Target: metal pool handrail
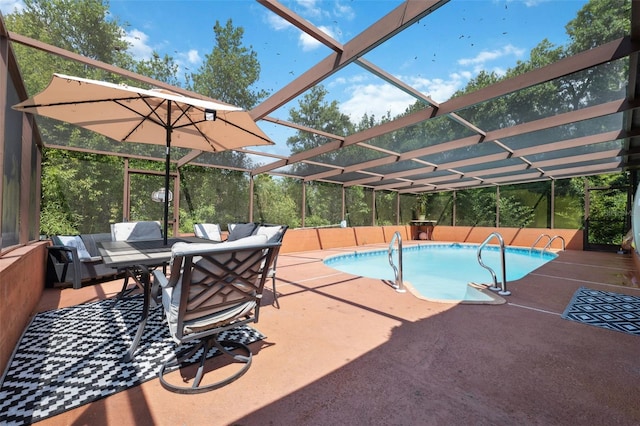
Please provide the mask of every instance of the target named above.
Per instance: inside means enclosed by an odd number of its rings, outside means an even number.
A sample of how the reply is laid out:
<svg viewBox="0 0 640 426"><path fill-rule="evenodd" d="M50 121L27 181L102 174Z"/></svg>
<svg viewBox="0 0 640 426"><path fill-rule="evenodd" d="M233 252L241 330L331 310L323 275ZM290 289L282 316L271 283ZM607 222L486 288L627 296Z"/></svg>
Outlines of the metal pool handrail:
<svg viewBox="0 0 640 426"><path fill-rule="evenodd" d="M556 239L560 239L562 243L562 249L564 252L565 248L565 241L563 237L559 235L555 235L555 236L551 238L549 242L544 246L543 251L546 249L551 247L552 242Z"/></svg>
<svg viewBox="0 0 640 426"><path fill-rule="evenodd" d="M396 231L391 239L388 251L388 257L390 266L394 269L395 283L391 285L398 292L404 293L406 291L403 284L402 265L402 238L400 232ZM396 266L393 260L393 247L396 240L398 247L398 266Z"/></svg>
<svg viewBox="0 0 640 426"><path fill-rule="evenodd" d="M531 250L534 250L533 249L536 245L543 237L547 237L548 241L546 245L542 248L542 252L543 251L551 247L553 241L557 239L560 239L562 243L562 249L564 252L566 244L565 240L562 236L558 235L551 237L547 234L544 234L544 233L539 236L531 246Z"/></svg>
<svg viewBox="0 0 640 426"><path fill-rule="evenodd" d="M549 240L551 240L551 237L547 234L543 233L538 237L532 245L531 248L531 250L533 250L538 242L544 237L545 237Z"/></svg>
<svg viewBox="0 0 640 426"><path fill-rule="evenodd" d="M498 232L492 232L484 241L479 247L477 253L477 258L480 265L491 273L493 279L494 285L491 289L495 291L496 290L500 290L497 294L504 295L509 295L512 293L507 290L506 278L505 255L505 250L503 237ZM497 286L497 280L496 275L492 268L485 265L482 260L482 250L493 238L497 238L499 242L501 259L502 279L501 287L499 288Z"/></svg>

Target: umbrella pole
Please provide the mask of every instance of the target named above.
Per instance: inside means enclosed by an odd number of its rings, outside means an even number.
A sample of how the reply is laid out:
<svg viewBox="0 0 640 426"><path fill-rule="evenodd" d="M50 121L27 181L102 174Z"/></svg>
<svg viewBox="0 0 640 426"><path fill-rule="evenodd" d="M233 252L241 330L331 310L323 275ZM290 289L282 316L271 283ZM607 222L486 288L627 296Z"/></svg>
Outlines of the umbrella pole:
<svg viewBox="0 0 640 426"><path fill-rule="evenodd" d="M168 231L168 223L169 201L170 160L171 131L171 102L169 99L168 106L166 132L166 142L165 163L164 206L163 242L165 246L167 245Z"/></svg>
<svg viewBox="0 0 640 426"><path fill-rule="evenodd" d="M164 221L163 240L165 246L167 245L168 227L169 198L169 186L170 164L170 153L169 155L170 147L170 136L168 136L166 149L165 160L165 179L164 208ZM170 135L170 130L167 130L167 134Z"/></svg>

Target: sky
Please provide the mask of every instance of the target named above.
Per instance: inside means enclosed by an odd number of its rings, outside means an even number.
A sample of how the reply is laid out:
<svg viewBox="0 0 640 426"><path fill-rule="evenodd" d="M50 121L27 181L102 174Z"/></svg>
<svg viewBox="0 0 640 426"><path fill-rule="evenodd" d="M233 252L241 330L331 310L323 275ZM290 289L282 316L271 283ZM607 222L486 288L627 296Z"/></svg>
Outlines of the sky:
<svg viewBox="0 0 640 426"><path fill-rule="evenodd" d="M565 26L585 4L586 0L453 0L390 40L366 54L364 58L439 102L444 102L456 91L461 89L482 70L503 74L505 70L528 58L529 52L545 38L555 45L565 45L568 41ZM109 15L119 21L131 46L130 51L137 59L148 58L153 51L172 56L179 65L180 78L186 73L197 72L206 56L211 53L215 42L213 27L217 21L224 25L230 18L234 26L244 28L243 44L254 49L261 66L261 75L255 87L274 93L333 52L252 0L181 0L111 0ZM329 92L327 101L338 101L340 110L357 123L365 113L379 118L389 113L393 116L401 113L416 100L355 64L351 64L322 83ZM280 2L340 42L345 44L403 2L399 0L296 0ZM260 127L280 145L280 154L286 154L284 144L287 134L281 127L261 122ZM290 109L298 106L298 97L269 115L286 121ZM5 15L24 4L19 0L0 0L0 11Z"/></svg>

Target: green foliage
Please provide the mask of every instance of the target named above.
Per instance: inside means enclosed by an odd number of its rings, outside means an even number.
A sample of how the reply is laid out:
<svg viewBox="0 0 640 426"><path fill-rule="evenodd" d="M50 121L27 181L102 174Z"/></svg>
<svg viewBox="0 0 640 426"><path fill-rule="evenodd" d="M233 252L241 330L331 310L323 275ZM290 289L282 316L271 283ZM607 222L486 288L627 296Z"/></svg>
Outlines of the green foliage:
<svg viewBox="0 0 640 426"><path fill-rule="evenodd" d="M375 202L376 221L375 225L381 226L384 225L395 225L397 222L397 218L396 210L398 194L396 192L386 191L376 191L375 194L376 197Z"/></svg>
<svg viewBox="0 0 640 426"><path fill-rule="evenodd" d="M258 214L253 218L263 223L270 223L287 225L292 228L300 226L300 217L296 211L296 202L286 190L286 186L279 183L277 178L267 175L259 175L254 178L255 191L254 200L254 208Z"/></svg>
<svg viewBox="0 0 640 426"><path fill-rule="evenodd" d="M121 22L109 13L108 2L97 0L25 0L23 10L4 17L9 29L23 35L178 86L178 68L173 58L153 53L149 59L137 61L128 53ZM122 219L123 159L94 156L49 149L43 153L41 234L62 234L107 231L109 222ZM629 72L626 60L613 62L554 82L548 82L459 111L460 115L487 131L584 107L596 101L619 98L625 88L619 84ZM250 110L269 94L258 87L261 63L252 47L243 45L244 30L228 20L225 24L215 21L213 49L196 73L186 75L188 89ZM630 0L590 0L566 27L570 42L565 46L556 46L545 39L532 49L527 59L518 62L503 75L483 70L454 96L470 93L510 77L520 75L630 33ZM239 171L187 166L181 167L180 210L181 232L191 232L194 222L226 223L249 220L249 175ZM315 182L304 183L297 179L256 176L255 182L255 220L299 226L304 207L307 227L337 224L342 218L342 185ZM343 137L392 120L390 113L379 118L365 114L356 124L340 111L337 101L327 101L328 92L321 84L308 90L289 112L289 121ZM119 82L125 79L84 65L17 44L13 44L29 94L42 90L55 72ZM502 187L499 206L501 226L540 226L548 223L549 191L547 184ZM367 141L376 146L400 153L472 135L472 131L447 117L438 117ZM346 191L346 212L350 226L372 225L371 207L375 193L377 224L395 223L397 194L350 186ZM592 191L590 222L604 224L594 232L599 241L615 241L621 233L616 226L625 220L626 200L620 191ZM496 222L496 188L457 191L456 209L457 225L495 226ZM556 180L555 227L581 228L584 208L584 179ZM39 129L46 143L113 151L114 143L97 134L51 120L38 119ZM163 186L162 178L137 174L132 177L131 219L160 219L160 205L149 201L151 192ZM313 159L344 167L378 157L379 153L352 146ZM436 194L425 195L427 215L445 225L452 222L454 201L452 193ZM325 145L333 138L301 131L286 141L294 153ZM216 153L213 162L243 169L252 167L251 159L239 152ZM162 157L162 147L143 144L122 144L115 149L134 155ZM629 184L625 175L588 177L589 187L623 187ZM409 221L416 201L414 196L400 195L400 224ZM465 148L433 155L433 163L445 163L465 156ZM131 159L130 168L163 171L163 163ZM317 165L296 164L294 171L304 176L325 170ZM402 116L427 108L419 99ZM575 137L575 126L566 126L559 138ZM302 203L302 185L306 185L306 205ZM175 159L189 151L172 150ZM395 163L380 168L392 174Z"/></svg>
<svg viewBox="0 0 640 426"><path fill-rule="evenodd" d="M415 207L417 215L419 216L423 216L427 214L427 209L429 201L430 195L429 193L421 193L416 195L416 203Z"/></svg>
<svg viewBox="0 0 640 426"><path fill-rule="evenodd" d="M533 208L525 205L518 201L515 197L501 196L499 200L499 210L500 214L499 218L500 226L522 228L526 227L533 221L534 215Z"/></svg>
<svg viewBox="0 0 640 426"><path fill-rule="evenodd" d="M108 232L110 223L121 217L122 195L122 174L114 175L112 171L122 169L122 160L116 158L57 150L44 150L42 172L41 234L45 235L99 232Z"/></svg>
<svg viewBox="0 0 640 426"><path fill-rule="evenodd" d="M496 195L495 188L484 188L482 189L475 189L458 192L456 203L456 225L465 226L481 226L492 227L496 226Z"/></svg>
<svg viewBox="0 0 640 426"><path fill-rule="evenodd" d="M367 226L372 224L372 215L371 211L372 199L372 190L361 187L352 186L346 189L346 198L345 202L346 206L346 217L349 226Z"/></svg>
<svg viewBox="0 0 640 426"><path fill-rule="evenodd" d="M587 177L589 188L594 188L589 191L589 243L596 244L609 244L620 245L629 225L627 211L627 192L629 185L627 174L612 174Z"/></svg>
<svg viewBox="0 0 640 426"><path fill-rule="evenodd" d="M324 132L341 136L345 136L352 133L354 128L348 116L340 112L337 101L327 102L325 98L328 92L322 85L317 85L310 89L299 102L299 107L290 109L289 114L289 120L297 124L320 130ZM287 139L287 144L294 153L303 151L323 145L331 140L327 136L300 131L295 135Z"/></svg>
<svg viewBox="0 0 640 426"><path fill-rule="evenodd" d="M257 53L250 47L242 46L242 38L244 34L244 29L240 27L234 27L230 18L223 27L218 20L213 27L215 38L214 48L211 54L207 54L197 73L191 74L192 90L205 95L243 108L248 110L252 108L269 94L264 90L253 88L260 75L260 64L257 57Z"/></svg>

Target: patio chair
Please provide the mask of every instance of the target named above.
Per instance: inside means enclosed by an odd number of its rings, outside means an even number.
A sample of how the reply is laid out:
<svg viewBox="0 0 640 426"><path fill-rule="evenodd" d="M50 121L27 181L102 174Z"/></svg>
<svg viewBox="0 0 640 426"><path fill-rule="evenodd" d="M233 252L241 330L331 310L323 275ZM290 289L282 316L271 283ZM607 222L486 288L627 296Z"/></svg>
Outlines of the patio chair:
<svg viewBox="0 0 640 426"><path fill-rule="evenodd" d="M162 302L170 333L177 345L176 352L165 360L158 372L159 380L164 388L179 393L201 393L221 387L237 379L247 371L252 361L252 352L248 346L237 341L220 340L220 333L245 324L257 322L262 294L268 271L280 248L280 243L267 243L266 236L252 236L241 241L206 244L177 243L173 247L169 279L159 269L152 273L162 289ZM210 348L215 348L231 364L238 363L242 364L233 374L215 382L201 385ZM191 369L181 370L196 363L188 360L197 354L199 365L190 387L171 383L165 378L168 370L173 371L177 366L184 374ZM184 383L187 379L177 379L174 381Z"/></svg>
<svg viewBox="0 0 640 426"><path fill-rule="evenodd" d="M157 221L139 221L135 222L122 222L111 224L111 231L112 241L135 241L161 239L163 238L161 224ZM112 308L124 297L129 294L137 288L144 289L139 279L135 274L151 274L148 269L133 271L129 268L127 268L122 288L114 300ZM128 289L130 276L136 285ZM151 293L156 294L157 290Z"/></svg>
<svg viewBox="0 0 640 426"><path fill-rule="evenodd" d="M268 242L277 242L281 244L288 227L287 225L260 224L255 231L255 235L265 235ZM276 286L276 270L278 257L277 254L271 266L267 272L267 278L272 279L272 287L274 302L275 306L279 309L280 307L277 295Z"/></svg>
<svg viewBox="0 0 640 426"><path fill-rule="evenodd" d="M216 223L199 223L194 225L194 232L196 237L202 238L218 242L222 242L222 234L220 225Z"/></svg>

